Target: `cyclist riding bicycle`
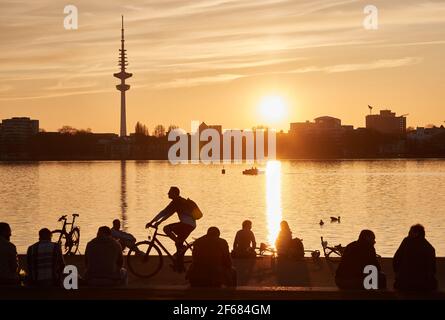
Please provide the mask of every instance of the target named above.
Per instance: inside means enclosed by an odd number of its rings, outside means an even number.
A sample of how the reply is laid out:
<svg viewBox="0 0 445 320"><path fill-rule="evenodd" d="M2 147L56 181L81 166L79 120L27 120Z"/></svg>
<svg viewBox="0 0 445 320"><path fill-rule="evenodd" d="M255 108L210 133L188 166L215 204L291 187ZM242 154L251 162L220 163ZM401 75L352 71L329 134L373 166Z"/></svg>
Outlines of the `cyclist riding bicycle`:
<svg viewBox="0 0 445 320"><path fill-rule="evenodd" d="M160 212L153 218L151 222L147 223L146 228L148 228L153 225L157 226L170 217L176 212L180 221L180 222L170 224L165 226L163 229L166 235L170 237L175 242L176 250L176 261L177 265L173 267L178 271L184 271L183 258L184 250L186 247L182 244L196 227L196 221L192 214L193 208L191 208L191 199L186 199L180 196L180 191L178 187L172 186L168 193L168 197L172 200L167 207Z"/></svg>

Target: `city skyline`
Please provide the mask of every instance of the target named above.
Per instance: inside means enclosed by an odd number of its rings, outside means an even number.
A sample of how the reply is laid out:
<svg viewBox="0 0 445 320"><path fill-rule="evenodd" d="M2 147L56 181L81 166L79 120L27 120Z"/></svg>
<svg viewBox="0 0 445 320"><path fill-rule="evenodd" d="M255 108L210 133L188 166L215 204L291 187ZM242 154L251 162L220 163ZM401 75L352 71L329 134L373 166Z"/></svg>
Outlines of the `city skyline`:
<svg viewBox="0 0 445 320"><path fill-rule="evenodd" d="M158 123L171 124L187 129L192 119L221 124L227 128L250 128L256 125L264 125L287 131L290 123L311 120L321 115L335 116L356 127L364 127L368 103L378 109L391 109L400 114L409 114L407 126L443 125L443 67L440 63L445 50L444 23L445 4L434 1L395 1L390 4L380 1L373 3L379 10L379 30L365 30L362 25L364 1L318 1L308 4L301 1L153 1L149 3L137 0L131 7L120 1L113 1L105 5L81 1L76 4L79 10L79 30L63 30L63 7L45 1L37 6L31 1L28 6L5 5L0 12L1 38L5 45L3 62L4 66L0 72L0 118L23 116L40 119L41 127L53 132L65 124L80 128L92 128L97 132L119 132L119 101L113 80L121 14L126 15L127 45L132 53L132 92L127 98L127 118L130 129L138 120L152 128ZM259 110L263 100L271 96L281 97L286 107L281 118L272 123Z"/></svg>

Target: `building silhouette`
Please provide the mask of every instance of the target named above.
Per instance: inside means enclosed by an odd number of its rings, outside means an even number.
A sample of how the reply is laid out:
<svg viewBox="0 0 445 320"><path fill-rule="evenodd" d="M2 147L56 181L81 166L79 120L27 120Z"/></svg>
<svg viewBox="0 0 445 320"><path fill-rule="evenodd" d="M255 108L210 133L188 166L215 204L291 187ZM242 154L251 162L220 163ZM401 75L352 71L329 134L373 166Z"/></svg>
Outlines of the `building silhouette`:
<svg viewBox="0 0 445 320"><path fill-rule="evenodd" d="M126 99L125 92L130 89L130 85L126 84L125 80L133 76L131 73L126 72L126 66L128 66L128 61L127 61L125 45L124 34L124 19L122 15L121 41L121 49L119 49L120 54L119 55L119 65L121 69L119 73L114 73L114 77L115 77L121 80L121 83L115 87L121 92L121 110L120 133L120 137L127 137L126 120Z"/></svg>
<svg viewBox="0 0 445 320"><path fill-rule="evenodd" d="M4 119L0 125L0 133L2 140L9 141L19 142L27 139L31 136L39 132L39 120L32 120L27 117L14 117L10 119Z"/></svg>
<svg viewBox="0 0 445 320"><path fill-rule="evenodd" d="M329 116L321 116L314 119L314 122L307 121L305 122L300 122L290 123L290 128L289 133L292 135L309 136L323 135L335 139L342 135L346 131L353 130L353 125L342 125L341 120L337 118Z"/></svg>
<svg viewBox="0 0 445 320"><path fill-rule="evenodd" d="M385 134L404 135L406 134L406 118L404 115L400 116L396 116L396 112L391 112L391 110L380 110L380 114L374 114L376 115L371 114L366 116L366 128L372 130Z"/></svg>
<svg viewBox="0 0 445 320"><path fill-rule="evenodd" d="M0 159L6 159L25 158L29 156L29 147L32 137L39 133L39 120L32 120L27 117L14 117L10 119L4 119L0 125Z"/></svg>

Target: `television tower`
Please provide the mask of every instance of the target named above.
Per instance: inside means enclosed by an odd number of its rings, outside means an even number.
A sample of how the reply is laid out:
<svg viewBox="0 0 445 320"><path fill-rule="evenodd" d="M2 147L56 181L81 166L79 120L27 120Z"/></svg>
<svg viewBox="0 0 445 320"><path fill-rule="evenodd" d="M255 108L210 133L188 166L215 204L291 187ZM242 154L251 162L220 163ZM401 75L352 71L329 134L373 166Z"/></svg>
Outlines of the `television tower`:
<svg viewBox="0 0 445 320"><path fill-rule="evenodd" d="M125 91L130 90L130 85L126 84L125 80L133 76L132 74L126 72L126 66L128 66L126 55L126 51L124 47L124 18L122 14L121 42L121 49L119 49L120 54L119 57L119 61L118 65L119 65L121 69L119 73L114 73L114 77L115 77L121 80L120 84L115 87L121 92L121 116L120 133L120 137L127 137L126 122L126 102Z"/></svg>

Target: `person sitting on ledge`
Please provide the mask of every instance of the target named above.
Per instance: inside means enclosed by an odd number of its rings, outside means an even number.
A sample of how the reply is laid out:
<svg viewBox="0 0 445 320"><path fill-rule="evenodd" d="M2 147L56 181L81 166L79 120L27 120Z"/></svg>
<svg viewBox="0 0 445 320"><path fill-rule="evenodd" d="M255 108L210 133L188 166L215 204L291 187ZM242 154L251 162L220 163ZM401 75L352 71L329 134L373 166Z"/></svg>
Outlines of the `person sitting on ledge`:
<svg viewBox="0 0 445 320"><path fill-rule="evenodd" d="M297 238L292 239L292 233L289 226L287 221L281 221L280 226L280 231L276 240L275 245L277 252L278 258L289 258L301 260L304 256L304 247L301 239Z"/></svg>
<svg viewBox="0 0 445 320"><path fill-rule="evenodd" d="M129 248L133 247L136 242L136 238L131 234L120 230L121 226L121 223L119 219L115 219L114 221L113 219L113 226L111 229L111 236L121 244L122 250L125 250L125 248Z"/></svg>
<svg viewBox="0 0 445 320"><path fill-rule="evenodd" d="M0 222L0 284L7 285L19 285L18 262L17 253L15 245L10 242L11 234L11 229L8 223Z"/></svg>
<svg viewBox="0 0 445 320"><path fill-rule="evenodd" d="M216 227L210 227L207 232L207 234L196 240L193 245L192 260L192 264L188 270L186 279L189 280L191 287L220 287L224 285L227 287L236 287L236 272L232 267L232 262L227 241L221 238L219 229Z"/></svg>
<svg viewBox="0 0 445 320"><path fill-rule="evenodd" d="M255 258L256 256L255 247L256 249L256 242L254 234L251 230L252 228L252 222L249 220L245 220L242 224L242 229L238 231L235 237L232 254L232 258Z"/></svg>
<svg viewBox="0 0 445 320"><path fill-rule="evenodd" d="M393 267L395 274L395 279L394 288L399 290L414 291L433 291L437 289L436 270L436 257L434 248L425 238L425 230L422 225L418 224L411 227L408 236L402 242L395 254L393 261Z"/></svg>
<svg viewBox="0 0 445 320"><path fill-rule="evenodd" d="M65 265L60 245L57 243L51 242L52 234L50 230L46 228L44 228L39 231L39 241L28 248L27 253L27 259L28 273L26 283L31 286L48 287L59 287L62 285L63 277L63 272Z"/></svg>
<svg viewBox="0 0 445 320"><path fill-rule="evenodd" d="M126 269L123 268L123 258L122 249L119 243L111 237L111 232L110 228L106 226L103 226L98 229L97 237L88 243L85 252L85 264L86 270L85 275L85 279L88 285L97 286L127 285L128 281L128 275Z"/></svg>
<svg viewBox="0 0 445 320"><path fill-rule="evenodd" d="M376 252L374 247L375 243L375 234L370 230L362 230L357 241L355 241L346 246L339 265L337 269L335 279L337 286L341 289L364 289L364 280L367 274L364 273L365 267L369 265L375 266L378 271L378 289L386 289L386 276L381 271L381 267L376 255Z"/></svg>
<svg viewBox="0 0 445 320"><path fill-rule="evenodd" d="M292 233L289 226L287 221L281 221L280 224L280 229L279 233L275 242L275 246L277 251L278 256L279 256L283 257L288 255L291 249L292 241Z"/></svg>

